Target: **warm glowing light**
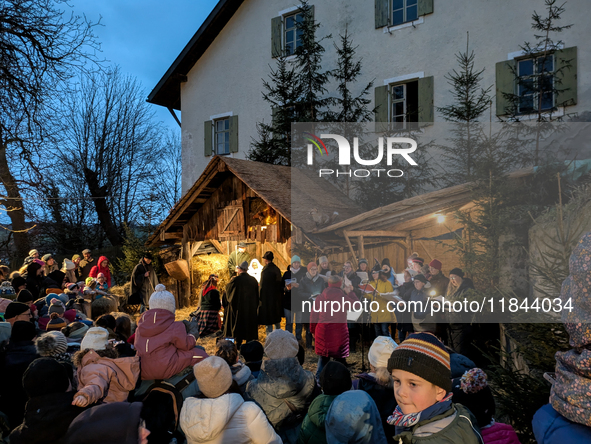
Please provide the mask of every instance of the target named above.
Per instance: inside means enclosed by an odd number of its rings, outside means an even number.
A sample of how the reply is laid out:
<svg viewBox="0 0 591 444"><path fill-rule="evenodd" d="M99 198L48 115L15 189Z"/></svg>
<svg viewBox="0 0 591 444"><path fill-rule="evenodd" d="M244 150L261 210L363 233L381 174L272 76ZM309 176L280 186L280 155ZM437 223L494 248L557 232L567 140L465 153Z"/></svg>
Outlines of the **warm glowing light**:
<svg viewBox="0 0 591 444"><path fill-rule="evenodd" d="M440 214L438 215L437 216L437 222L440 223L440 224L445 222L445 216Z"/></svg>
<svg viewBox="0 0 591 444"><path fill-rule="evenodd" d="M436 295L436 291L434 290L433 290L430 292L430 296L435 296Z"/></svg>

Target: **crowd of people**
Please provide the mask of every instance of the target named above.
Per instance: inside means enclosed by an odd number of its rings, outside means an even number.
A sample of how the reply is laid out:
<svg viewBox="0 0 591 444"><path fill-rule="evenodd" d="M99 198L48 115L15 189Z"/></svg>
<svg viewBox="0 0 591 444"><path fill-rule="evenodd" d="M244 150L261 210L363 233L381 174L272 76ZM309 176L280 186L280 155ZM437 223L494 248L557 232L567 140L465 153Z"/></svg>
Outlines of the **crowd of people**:
<svg viewBox="0 0 591 444"><path fill-rule="evenodd" d="M471 325L447 325L422 313L398 313L388 310L357 314L368 318L351 323L351 312L301 311L303 301L371 301L383 308L393 297L418 301L441 295L456 297L474 287L460 268L452 268L446 277L437 258L427 264L416 254L410 255L406 269L397 274L387 258L372 264L362 258L356 271L349 261L337 272L325 256L304 265L296 254L287 270L282 273L269 250L262 257L262 266L254 267L243 243L229 259L228 266L235 275L224 288L219 288L218 276L212 273L202 287L194 322L176 320L175 296L159 283L151 265L152 256L146 252L132 273L131 300L142 308L138 318L115 309L106 313L103 303L113 282L105 256L95 262L90 251L84 250L84 262L75 256L58 270L51 254L40 257L35 249L16 274L0 268L12 291L0 294L0 370L0 436L5 443L277 443L454 443L517 444L519 438L511 426L495 420L495 403L486 373L466 356L474 335ZM579 326L569 330L574 350L560 356L550 404L538 411L533 424L540 444L554 444L564 432L583 442L589 442L588 416L568 390L569 375L577 374L576 383L585 391L587 375L572 369L588 362L586 346L591 340L588 329ZM591 233L571 258L571 277L564 290L583 306L591 268ZM369 364L368 372L352 375L347 360L360 335L359 325L373 324L371 345L363 357ZM307 351L319 357L315 372L303 368ZM215 353L209 356L200 341L215 337ZM266 327L266 338L259 338L259 326ZM83 287L78 283L88 271Z"/></svg>

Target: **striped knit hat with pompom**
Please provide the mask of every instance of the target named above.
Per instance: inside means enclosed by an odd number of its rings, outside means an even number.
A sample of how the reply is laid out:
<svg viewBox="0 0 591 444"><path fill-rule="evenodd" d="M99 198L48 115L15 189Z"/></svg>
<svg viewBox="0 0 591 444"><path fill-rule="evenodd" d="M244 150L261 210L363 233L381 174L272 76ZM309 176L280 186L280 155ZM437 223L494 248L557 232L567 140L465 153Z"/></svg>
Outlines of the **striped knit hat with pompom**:
<svg viewBox="0 0 591 444"><path fill-rule="evenodd" d="M443 388L449 393L452 389L451 378L450 357L443 344L433 335L429 333L415 333L409 335L407 339L400 344L392 353L388 361L388 370L390 373L395 369L403 370L416 375L439 387Z"/></svg>

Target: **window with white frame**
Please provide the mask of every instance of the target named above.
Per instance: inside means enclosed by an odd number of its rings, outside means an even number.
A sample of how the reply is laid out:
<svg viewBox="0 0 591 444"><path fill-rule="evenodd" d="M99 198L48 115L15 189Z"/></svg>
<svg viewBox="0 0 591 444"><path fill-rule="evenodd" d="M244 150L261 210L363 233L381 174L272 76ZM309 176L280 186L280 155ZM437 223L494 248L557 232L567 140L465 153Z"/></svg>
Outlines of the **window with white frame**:
<svg viewBox="0 0 591 444"><path fill-rule="evenodd" d="M418 0L392 0L392 6L391 10L392 14L392 27L400 24L414 21L418 19Z"/></svg>
<svg viewBox="0 0 591 444"><path fill-rule="evenodd" d="M215 154L220 155L230 154L230 117L225 118L219 119L214 121L214 148Z"/></svg>
<svg viewBox="0 0 591 444"><path fill-rule="evenodd" d="M418 80L390 85L390 121L396 124L395 129L410 129L414 126L411 124L418 122Z"/></svg>
<svg viewBox="0 0 591 444"><path fill-rule="evenodd" d="M284 17L284 41L285 55L288 56L293 55L298 47L301 46L301 40L302 30L298 29L298 25L303 21L303 15L300 11L295 13L291 14Z"/></svg>
<svg viewBox="0 0 591 444"><path fill-rule="evenodd" d="M551 53L550 55L517 60L517 79L518 113L529 113L544 110L551 110L554 106L554 57Z"/></svg>

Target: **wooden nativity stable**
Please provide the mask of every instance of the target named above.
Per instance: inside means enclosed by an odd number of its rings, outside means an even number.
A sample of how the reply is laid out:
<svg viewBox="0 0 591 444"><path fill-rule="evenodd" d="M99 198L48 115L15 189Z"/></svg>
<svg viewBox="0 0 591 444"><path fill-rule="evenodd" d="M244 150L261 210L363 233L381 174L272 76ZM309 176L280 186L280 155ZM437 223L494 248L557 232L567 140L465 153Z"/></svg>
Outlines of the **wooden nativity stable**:
<svg viewBox="0 0 591 444"><path fill-rule="evenodd" d="M188 306L193 287L191 265L193 256L213 252L228 255L237 248L238 242L246 242L249 254L260 261L265 251L273 251L275 262L282 270L286 270L292 256L292 244L301 243L307 240L306 233L319 228L313 217L314 210L329 214L338 213L340 219L346 219L361 213L362 209L328 182L309 173L284 166L273 165L221 156L214 156L196 182L177 203L147 242L148 247L167 245L181 245L174 259L178 259L174 277L181 281L178 289L179 307ZM305 204L292 209L292 192L304 197ZM294 218L300 221L297 226L293 222Z"/></svg>

